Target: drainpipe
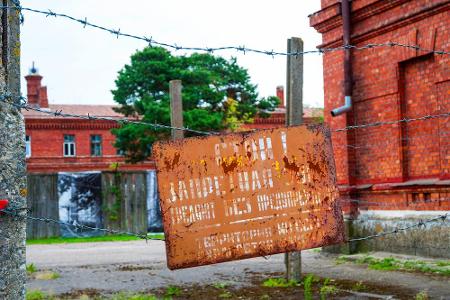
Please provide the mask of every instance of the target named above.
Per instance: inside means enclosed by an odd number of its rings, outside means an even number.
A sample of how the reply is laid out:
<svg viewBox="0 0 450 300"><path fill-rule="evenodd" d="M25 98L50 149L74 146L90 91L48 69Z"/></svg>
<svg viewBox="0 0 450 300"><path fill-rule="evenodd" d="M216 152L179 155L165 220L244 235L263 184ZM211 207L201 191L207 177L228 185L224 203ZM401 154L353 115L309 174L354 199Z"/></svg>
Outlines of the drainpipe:
<svg viewBox="0 0 450 300"><path fill-rule="evenodd" d="M336 108L331 111L331 115L334 117L350 111L352 107L352 76L351 57L351 53L350 48L346 48L344 55L344 101L345 101L343 106ZM343 42L344 46L350 45L351 16L351 11L350 4L351 0L341 0L341 10L343 22Z"/></svg>

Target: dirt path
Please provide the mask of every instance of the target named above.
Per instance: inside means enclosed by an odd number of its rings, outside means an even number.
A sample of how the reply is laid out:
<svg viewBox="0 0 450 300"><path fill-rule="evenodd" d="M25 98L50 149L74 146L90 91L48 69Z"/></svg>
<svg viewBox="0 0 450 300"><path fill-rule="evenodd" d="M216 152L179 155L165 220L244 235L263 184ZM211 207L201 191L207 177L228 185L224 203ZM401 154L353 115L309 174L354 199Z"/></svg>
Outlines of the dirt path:
<svg viewBox="0 0 450 300"><path fill-rule="evenodd" d="M44 280L30 279L26 287L30 289L39 289L57 294L72 292L76 290L95 290L112 292L121 291L140 291L164 289L168 286L211 286L220 283L227 283L235 289L249 289L258 285L265 279L272 277L282 277L284 269L283 255L276 255L266 258L258 258L174 271L168 270L165 263L165 252L164 243L157 241L134 241L130 242L117 242L43 245L35 245L27 246L27 264L33 263L39 270L50 270L59 274L59 278L52 280ZM350 281L354 283L362 281L367 285L373 286L372 290L384 295L393 295L399 298L409 299L423 290L433 299L450 299L450 281L449 277L431 276L415 273L370 270L362 266L351 263L336 264L336 256L326 255L312 251L305 251L303 255L303 273L311 273L322 278L331 278L343 282ZM371 299L366 297L357 299Z"/></svg>

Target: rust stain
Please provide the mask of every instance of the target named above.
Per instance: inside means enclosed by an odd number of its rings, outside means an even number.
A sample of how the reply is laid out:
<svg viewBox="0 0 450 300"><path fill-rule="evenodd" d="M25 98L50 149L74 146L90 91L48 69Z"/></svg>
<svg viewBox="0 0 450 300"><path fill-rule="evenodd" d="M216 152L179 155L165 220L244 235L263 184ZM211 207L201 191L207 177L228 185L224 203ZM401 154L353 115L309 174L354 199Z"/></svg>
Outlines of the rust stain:
<svg viewBox="0 0 450 300"><path fill-rule="evenodd" d="M289 162L289 161L288 157L285 156L283 157L284 167L287 169L295 173L298 173L300 169L300 166L297 165L294 158L292 162Z"/></svg>
<svg viewBox="0 0 450 300"><path fill-rule="evenodd" d="M164 158L164 164L166 168L166 170L170 170L174 169L175 166L179 163L180 157L180 153L175 153L173 159L168 158Z"/></svg>
<svg viewBox="0 0 450 300"><path fill-rule="evenodd" d="M321 126L296 126L292 127L250 132L155 143L153 149L158 171L157 175L166 240L167 260L170 269L176 269L285 252L294 251L338 243L344 241L342 213L337 201L336 178L328 128Z"/></svg>
<svg viewBox="0 0 450 300"><path fill-rule="evenodd" d="M231 156L227 158L225 156L222 160L221 165L224 173L227 174L234 171L239 165L239 162L237 157L235 156Z"/></svg>

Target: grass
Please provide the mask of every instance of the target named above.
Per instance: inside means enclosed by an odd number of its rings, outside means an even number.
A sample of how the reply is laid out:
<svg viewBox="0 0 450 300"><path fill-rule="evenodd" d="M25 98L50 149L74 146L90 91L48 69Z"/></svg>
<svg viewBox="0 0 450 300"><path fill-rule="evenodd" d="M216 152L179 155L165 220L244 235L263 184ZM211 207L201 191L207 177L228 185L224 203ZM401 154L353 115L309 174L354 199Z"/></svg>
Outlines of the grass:
<svg viewBox="0 0 450 300"><path fill-rule="evenodd" d="M213 286L214 287L217 289L225 289L228 285L228 284L224 282L220 282L218 283L214 283Z"/></svg>
<svg viewBox="0 0 450 300"><path fill-rule="evenodd" d="M180 288L175 286L168 286L166 290L165 296L167 297L180 296L182 292Z"/></svg>
<svg viewBox="0 0 450 300"><path fill-rule="evenodd" d="M159 299L155 296L150 294L151 295L139 294L132 294L121 292L117 294L114 294L111 298L111 300L157 300Z"/></svg>
<svg viewBox="0 0 450 300"><path fill-rule="evenodd" d="M354 260L349 256L339 256L336 261L337 264L348 262L354 262L358 264L366 264L368 268L374 270L391 271L396 270L405 271L426 273L439 275L446 276L450 276L450 261L427 262L418 260L400 260L392 257L384 258L377 258L370 256L364 256Z"/></svg>
<svg viewBox="0 0 450 300"><path fill-rule="evenodd" d="M297 281L293 280L288 280L284 278L270 278L266 280L262 283L263 288L264 287L277 288L281 288L294 287L299 285Z"/></svg>
<svg viewBox="0 0 450 300"><path fill-rule="evenodd" d="M304 299L307 300L312 300L313 294L312 289L314 277L313 275L308 275L304 278L303 282L304 290Z"/></svg>
<svg viewBox="0 0 450 300"><path fill-rule="evenodd" d="M28 300L51 300L55 299L54 297L40 290L27 290L25 299Z"/></svg>
<svg viewBox="0 0 450 300"><path fill-rule="evenodd" d="M31 278L39 280L52 280L57 279L61 276L57 273L52 271L39 271L36 266L32 263L26 265L26 269L27 275Z"/></svg>
<svg viewBox="0 0 450 300"><path fill-rule="evenodd" d="M37 270L36 266L32 263L28 264L26 266L26 271L28 275L32 275L33 273L37 272Z"/></svg>
<svg viewBox="0 0 450 300"><path fill-rule="evenodd" d="M320 288L320 299L323 300L327 299L327 296L332 295L338 294L339 290L336 286L330 285L325 285Z"/></svg>
<svg viewBox="0 0 450 300"><path fill-rule="evenodd" d="M353 285L351 289L354 291L359 292L359 291L363 291L367 290L367 286L366 286L360 281Z"/></svg>
<svg viewBox="0 0 450 300"><path fill-rule="evenodd" d="M263 287L274 288L286 288L297 287L303 285L304 293L304 300L313 300L313 291L315 284L321 283L321 279L318 278L311 274L304 276L302 283L294 280L287 280L284 278L270 278L264 281L262 284ZM329 279L325 279L322 285L319 289L320 295L320 299L325 299L329 295L333 295L339 292L339 289L333 285L330 284L331 280ZM316 290L318 286L316 285Z"/></svg>
<svg viewBox="0 0 450 300"><path fill-rule="evenodd" d="M426 291L423 291L419 293L415 296L415 300L427 300L429 299L428 295Z"/></svg>
<svg viewBox="0 0 450 300"><path fill-rule="evenodd" d="M224 299L230 298L234 296L228 291L224 291L224 292L218 295L219 298Z"/></svg>
<svg viewBox="0 0 450 300"><path fill-rule="evenodd" d="M60 276L58 273L50 271L47 271L43 272L39 272L34 275L34 278L38 280L54 280L60 278Z"/></svg>
<svg viewBox="0 0 450 300"><path fill-rule="evenodd" d="M76 243L99 242L105 242L124 241L128 241L139 240L141 239L135 236L125 235L105 235L107 236L85 237L69 237L71 238L60 237L41 239L33 239L27 240L27 245L44 244L51 244L72 243ZM164 239L164 233L157 233L155 234L149 234L149 238L156 239Z"/></svg>

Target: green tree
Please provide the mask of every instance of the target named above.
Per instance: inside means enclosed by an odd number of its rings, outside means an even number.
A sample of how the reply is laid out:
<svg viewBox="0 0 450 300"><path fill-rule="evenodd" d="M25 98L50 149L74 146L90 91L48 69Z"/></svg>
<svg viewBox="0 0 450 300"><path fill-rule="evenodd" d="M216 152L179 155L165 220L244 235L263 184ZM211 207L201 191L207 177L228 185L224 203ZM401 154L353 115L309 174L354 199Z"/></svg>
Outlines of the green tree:
<svg viewBox="0 0 450 300"><path fill-rule="evenodd" d="M208 54L195 53L183 56L175 56L165 49L158 47L148 47L131 55L131 63L119 71L118 77L115 82L117 88L112 91L115 101L120 104L116 110L128 117L137 117L146 122L170 125L170 116L169 81L175 79L182 80L183 115L185 127L197 130L208 131L236 130L243 123L251 123L256 114L266 117L268 112L273 110L279 102L278 98L272 97L259 99L255 84L251 83L247 70L239 66L235 58L228 60ZM170 130L152 128L148 126L129 124L125 124L120 128L114 129L112 133L116 135L115 147L126 153L128 161L137 162L146 159L150 154L152 144L155 140L169 138ZM185 132L186 136L192 136L192 133Z"/></svg>

